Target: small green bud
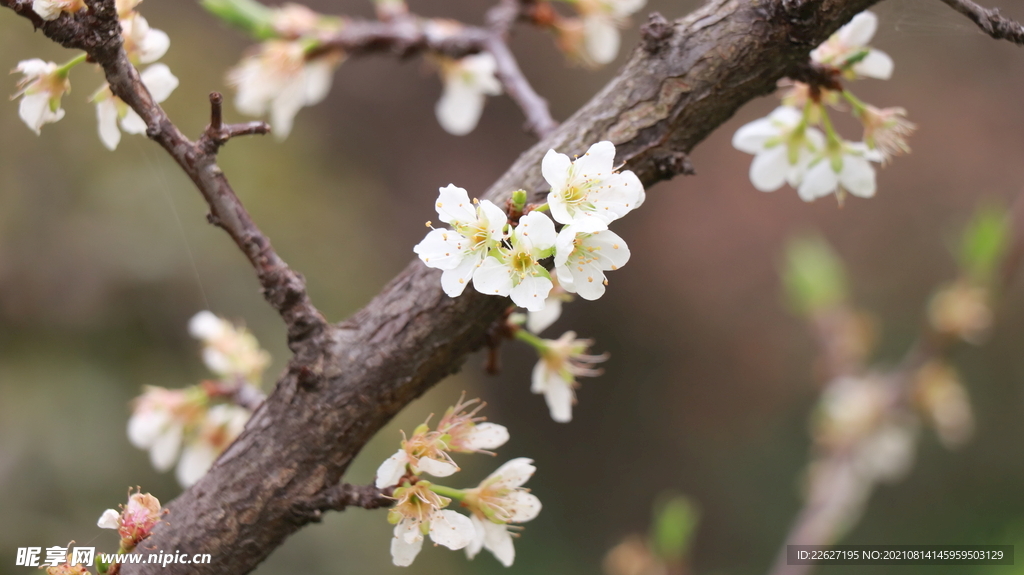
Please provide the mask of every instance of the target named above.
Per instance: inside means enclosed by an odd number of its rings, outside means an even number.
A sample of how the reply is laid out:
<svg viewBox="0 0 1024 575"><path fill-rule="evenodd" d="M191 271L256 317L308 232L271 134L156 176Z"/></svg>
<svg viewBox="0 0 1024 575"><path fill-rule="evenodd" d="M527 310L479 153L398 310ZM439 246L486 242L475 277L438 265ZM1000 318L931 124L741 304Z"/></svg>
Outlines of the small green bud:
<svg viewBox="0 0 1024 575"><path fill-rule="evenodd" d="M699 514L694 504L684 496L672 496L667 499L663 499L656 508L654 522L651 535L654 550L660 558L667 562L676 563L682 561L688 552L694 533L699 522Z"/></svg>
<svg viewBox="0 0 1024 575"><path fill-rule="evenodd" d="M526 190L517 190L512 193L512 199L513 209L521 213L525 207L528 197Z"/></svg>
<svg viewBox="0 0 1024 575"><path fill-rule="evenodd" d="M244 31L257 40L265 40L278 37L273 25L273 10L266 6L254 0L200 0L203 7L208 11L225 22Z"/></svg>
<svg viewBox="0 0 1024 575"><path fill-rule="evenodd" d="M803 315L809 315L841 303L847 298L847 282L844 267L841 260L824 240L816 236L810 236L790 241L786 249L785 261L782 273L782 280L790 303L794 310Z"/></svg>
<svg viewBox="0 0 1024 575"><path fill-rule="evenodd" d="M962 273L978 285L986 286L990 284L1000 259L1005 250L1009 237L1009 228L1005 211L991 206L984 206L977 210L965 229L958 245L958 258Z"/></svg>

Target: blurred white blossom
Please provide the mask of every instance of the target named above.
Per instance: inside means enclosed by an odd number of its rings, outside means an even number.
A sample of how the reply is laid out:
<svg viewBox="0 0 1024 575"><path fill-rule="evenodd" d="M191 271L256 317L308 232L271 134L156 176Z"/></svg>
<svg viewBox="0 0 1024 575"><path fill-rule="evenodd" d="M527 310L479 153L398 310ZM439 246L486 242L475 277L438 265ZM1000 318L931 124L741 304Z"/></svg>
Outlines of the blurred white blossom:
<svg viewBox="0 0 1024 575"><path fill-rule="evenodd" d="M584 376L593 377L603 373L593 365L607 360L607 355L591 355L587 353L594 341L583 339L576 339L576 334L570 330L557 340L544 340L544 346L537 349L541 356L532 373L532 393L544 394L552 419L557 422L566 423L572 420L572 407L576 401L574 388L578 385L575 378Z"/></svg>
<svg viewBox="0 0 1024 575"><path fill-rule="evenodd" d="M871 48L868 44L874 36L878 25L878 19L871 11L865 11L856 16L811 53L811 58L816 62L843 70L850 77L867 77L886 80L892 76L894 64L890 56L879 50Z"/></svg>
<svg viewBox="0 0 1024 575"><path fill-rule="evenodd" d="M816 128L805 126L802 113L797 109L787 106L779 106L768 116L743 125L734 135L732 145L740 151L755 155L749 171L750 180L757 190L767 192L778 190L785 182L797 188L802 181L807 167L816 153L824 149L825 137Z"/></svg>
<svg viewBox="0 0 1024 575"><path fill-rule="evenodd" d="M459 59L439 58L440 74L444 85L443 92L436 106L436 115L439 122L446 131L454 135L466 135L475 128L481 116L486 97L501 94L502 87L495 75L496 61L490 53L484 52Z"/></svg>
<svg viewBox="0 0 1024 575"><path fill-rule="evenodd" d="M309 59L304 42L296 41L270 40L259 45L253 53L245 57L228 75L228 82L237 89L235 104L239 111L246 115L261 116L269 112L273 131L277 138L283 139L290 133L295 116L302 107L316 104L323 100L330 90L334 70L343 61L343 55L335 51Z"/></svg>
<svg viewBox="0 0 1024 575"><path fill-rule="evenodd" d="M19 91L13 97L21 97L19 108L19 116L38 136L44 124L57 122L64 117L65 112L61 107L61 99L64 93L70 91L70 83L67 78L67 72L60 69L57 64L39 59L22 60L12 73L20 73L25 76L18 82Z"/></svg>
<svg viewBox="0 0 1024 575"><path fill-rule="evenodd" d="M32 5L32 10L44 20L50 21L56 19L63 13L74 13L88 8L83 0L33 0Z"/></svg>

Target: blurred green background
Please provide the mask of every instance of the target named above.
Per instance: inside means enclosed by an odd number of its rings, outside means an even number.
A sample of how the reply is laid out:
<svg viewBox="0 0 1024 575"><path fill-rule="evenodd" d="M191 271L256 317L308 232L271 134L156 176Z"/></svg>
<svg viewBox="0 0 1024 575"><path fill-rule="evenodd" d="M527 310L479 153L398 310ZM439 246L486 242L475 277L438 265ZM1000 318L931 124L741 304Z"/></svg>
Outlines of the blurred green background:
<svg viewBox="0 0 1024 575"><path fill-rule="evenodd" d="M777 273L785 240L799 230L820 230L850 266L855 300L885 320L879 360L894 363L909 346L924 318L924 303L934 286L956 273L948 245L983 199L1009 204L1024 184L1024 52L1008 43L992 41L936 0L900 0L878 6L882 26L873 44L895 57L893 80L857 82L853 91L873 105L906 107L920 129L911 141L915 152L880 171L878 198L805 204L788 188L768 195L754 191L747 178L750 157L730 148L732 132L778 105L774 96L753 101L695 151L696 175L652 188L646 207L615 225L634 253L627 270L613 274L606 298L570 306L549 337L571 328L613 355L604 377L584 381L571 425L552 423L541 397L529 393L530 349L508 344L500 377L483 376L480 356L398 416L359 456L346 480L365 484L405 431L455 400L462 389L487 401L490 420L509 426L513 436L498 458L464 457L459 486L473 484L506 458L532 456L540 469L530 484L546 506L517 543L518 561L508 572L547 574L598 573L604 552L629 533L646 530L653 501L666 488L688 494L702 509L692 557L696 573L753 574L766 572L800 503L799 484L809 445L806 421L820 386L811 373L816 350L802 322L784 307ZM114 548L114 536L94 526L102 510L124 501L127 487L139 485L167 502L180 492L172 474L157 474L124 435L129 402L145 383L179 388L207 376L185 327L189 316L204 308L247 324L274 356L270 381L287 359L281 322L262 300L248 264L222 232L206 224L202 199L158 147L139 136L126 136L114 154L100 146L89 96L102 79L85 65L72 73L73 93L63 99L68 116L36 137L18 119L16 102L0 107L0 542L0 573L29 572L13 566L16 547L67 543ZM441 85L422 61L375 56L343 63L327 101L300 113L290 139L246 138L230 142L221 163L247 206L285 259L307 276L312 298L333 321L350 316L411 259L438 187L453 182L478 195L530 144L519 110L505 97L490 99L478 130L463 138L444 134L432 115ZM960 452L946 452L928 432L908 479L879 489L848 543L1024 543L1024 299L1019 288L1009 294L989 344L960 351L955 358L969 387L978 420L977 437ZM164 107L185 132L194 136L207 124L207 92L226 89L223 77L249 43L189 3L148 0L140 8L152 26L170 33L172 46L164 60L182 81ZM399 573L388 555L390 532L384 513L352 510L300 531L257 570L261 574ZM522 29L513 41L524 71L563 120L613 76L615 66L594 72L568 67L544 34ZM34 56L62 62L73 55L51 43L10 11L0 11L0 68ZM407 574L506 572L487 552L474 560L428 545ZM413 1L414 12L480 21L486 2ZM846 567L828 573L1010 573L1014 568ZM369 2L320 0L309 5L326 13L371 15ZM648 8L678 18L698 6L696 1L652 0ZM1024 19L1024 5L1005 3L1005 14ZM849 123L839 130L856 139Z"/></svg>

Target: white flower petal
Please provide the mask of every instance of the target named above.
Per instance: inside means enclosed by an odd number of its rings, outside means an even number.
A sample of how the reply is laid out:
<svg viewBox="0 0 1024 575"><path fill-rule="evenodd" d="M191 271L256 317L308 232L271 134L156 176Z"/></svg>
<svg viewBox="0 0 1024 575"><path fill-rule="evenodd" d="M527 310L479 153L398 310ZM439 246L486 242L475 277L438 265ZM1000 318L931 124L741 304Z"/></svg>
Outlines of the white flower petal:
<svg viewBox="0 0 1024 575"><path fill-rule="evenodd" d="M587 52L595 63L601 65L612 62L618 54L620 43L620 33L613 20L604 14L595 14L584 18L584 39Z"/></svg>
<svg viewBox="0 0 1024 575"><path fill-rule="evenodd" d="M169 48L170 44L170 38L165 32L155 29L149 29L138 46L138 57L139 63L144 64L155 62L164 56ZM141 18L141 16L136 17Z"/></svg>
<svg viewBox="0 0 1024 575"><path fill-rule="evenodd" d="M860 76L884 80L890 79L894 70L894 63L891 57L887 54L879 50L871 49L865 58L853 65L852 70Z"/></svg>
<svg viewBox="0 0 1024 575"><path fill-rule="evenodd" d="M470 245L471 241L456 231L445 229L434 229L428 233L420 243L415 246L413 250L426 265L431 268L445 270L455 269L465 262L466 256L466 251Z"/></svg>
<svg viewBox="0 0 1024 575"><path fill-rule="evenodd" d="M587 179L594 179L610 177L614 169L615 146L609 141L602 141L592 145L583 156L579 157L575 162L573 167L574 175Z"/></svg>
<svg viewBox="0 0 1024 575"><path fill-rule="evenodd" d="M481 293L489 295L508 296L513 288L512 270L507 266L493 257L485 257L473 276L473 282L475 289Z"/></svg>
<svg viewBox="0 0 1024 575"><path fill-rule="evenodd" d="M431 515L429 531L431 539L436 543L454 550L462 549L471 543L475 537L475 531L472 521L466 516L451 510L440 510Z"/></svg>
<svg viewBox="0 0 1024 575"><path fill-rule="evenodd" d="M542 174L549 185L553 188L561 188L566 184L572 163L571 159L566 155L558 153L551 148L542 159Z"/></svg>
<svg viewBox="0 0 1024 575"><path fill-rule="evenodd" d="M769 192L779 189L786 181L790 167L786 145L779 144L756 155L751 165L749 174L751 182L758 191Z"/></svg>
<svg viewBox="0 0 1024 575"><path fill-rule="evenodd" d="M169 470L173 465L178 456L182 441L183 429L180 424L175 423L166 427L153 443L150 448L150 456L151 462L155 469L162 472Z"/></svg>
<svg viewBox="0 0 1024 575"><path fill-rule="evenodd" d="M289 135L294 123L294 119L298 112L305 104L306 100L305 87L304 82L292 80L284 85L283 89L276 95L270 103L270 109L273 132L280 141Z"/></svg>
<svg viewBox="0 0 1024 575"><path fill-rule="evenodd" d="M477 218L477 213L474 205L465 189L450 184L443 188L439 188L439 196L435 204L435 208L441 221L453 225L461 225L475 222Z"/></svg>
<svg viewBox="0 0 1024 575"><path fill-rule="evenodd" d="M545 250L555 246L557 235L555 231L554 223L544 212L533 211L522 217L519 224L514 231L517 239L523 238L527 238L535 250Z"/></svg>
<svg viewBox="0 0 1024 575"><path fill-rule="evenodd" d="M120 513L113 509L106 509L97 522L98 527L106 529L118 529L120 525Z"/></svg>
<svg viewBox="0 0 1024 575"><path fill-rule="evenodd" d="M750 154L757 154L764 150L766 141L779 135L779 129L770 118L761 118L744 125L734 134L732 141L733 147L740 151Z"/></svg>
<svg viewBox="0 0 1024 575"><path fill-rule="evenodd" d="M552 325L560 317L562 310L562 300L556 296L549 296L542 310L528 313L526 324L527 329L533 333L538 334L542 332Z"/></svg>
<svg viewBox="0 0 1024 575"><path fill-rule="evenodd" d="M150 66L140 74L141 80L153 98L157 103L161 103L167 99L179 85L179 81L165 64L155 64Z"/></svg>
<svg viewBox="0 0 1024 575"><path fill-rule="evenodd" d="M549 294L553 288L553 284L550 279L541 275L533 275L527 274L520 282L511 289L509 294L515 304L530 311L538 311L544 308L545 302Z"/></svg>
<svg viewBox="0 0 1024 575"><path fill-rule="evenodd" d="M118 127L118 113L115 98L113 95L101 100L96 103L99 137L106 148L112 151L116 149L121 138L121 133Z"/></svg>
<svg viewBox="0 0 1024 575"><path fill-rule="evenodd" d="M486 536L484 524L486 520L482 520L474 514L470 518L474 528L474 539L464 548L468 559L472 560L483 548L485 536Z"/></svg>
<svg viewBox="0 0 1024 575"><path fill-rule="evenodd" d="M145 122L135 111L130 108L128 108L124 117L120 121L120 128L126 133L135 135L140 134L144 134L147 130L147 126Z"/></svg>
<svg viewBox="0 0 1024 575"><path fill-rule="evenodd" d="M809 202L835 192L838 182L838 177L832 168L828 158L823 158L811 167L806 173L798 190L798 194L804 201Z"/></svg>
<svg viewBox="0 0 1024 575"><path fill-rule="evenodd" d="M472 429L466 441L466 447L475 450L489 450L499 448L509 440L510 436L508 429L501 425L487 422L483 422L475 425Z"/></svg>
<svg viewBox="0 0 1024 575"><path fill-rule="evenodd" d="M544 391L545 399L548 406L552 419L557 422L564 423L570 422L572 418L572 406L574 402L574 393L569 383L556 376L552 378L549 384Z"/></svg>
<svg viewBox="0 0 1024 575"><path fill-rule="evenodd" d="M329 93L331 87L333 82L333 77L336 61L331 58L320 58L307 63L304 67L303 72L304 76L305 106L311 106L317 104L324 100Z"/></svg>
<svg viewBox="0 0 1024 575"><path fill-rule="evenodd" d="M470 133L477 125L482 113L486 97L480 92L472 88L459 84L446 84L443 94L436 104L435 111L438 121L444 130L453 135L461 136Z"/></svg>
<svg viewBox="0 0 1024 575"><path fill-rule="evenodd" d="M455 268L450 270L446 270L442 273L441 284L443 290L450 298L459 297L463 292L473 278L476 271L482 259L485 254L482 250L478 256L468 256L463 258L459 265Z"/></svg>
<svg viewBox="0 0 1024 575"><path fill-rule="evenodd" d="M511 505L506 505L506 507L511 513L509 521L515 523L522 523L530 521L537 517L541 510L542 505L539 499L534 495L526 491L520 490L516 490L509 493L505 498L512 501Z"/></svg>
<svg viewBox="0 0 1024 575"><path fill-rule="evenodd" d="M193 338L204 341L211 341L219 339L229 331L225 321L208 310L204 310L195 314L190 320L188 326L189 333Z"/></svg>
<svg viewBox="0 0 1024 575"><path fill-rule="evenodd" d="M404 567L411 565L422 548L423 538L419 531L419 523L410 519L405 518L395 526L391 546L391 553L394 565Z"/></svg>
<svg viewBox="0 0 1024 575"><path fill-rule="evenodd" d="M537 470L532 459L520 457L509 460L489 475L486 481L496 487L504 489L513 489L521 486L527 482ZM539 393L537 390L533 393Z"/></svg>
<svg viewBox="0 0 1024 575"><path fill-rule="evenodd" d="M456 472L460 469L451 462L424 457L419 459L415 466L421 471L437 477L448 477Z"/></svg>
<svg viewBox="0 0 1024 575"><path fill-rule="evenodd" d="M876 191L876 176L875 171L866 158L853 155L845 155L843 159L843 167L839 175L839 181L843 188L858 197L867 198L874 196Z"/></svg>
<svg viewBox="0 0 1024 575"><path fill-rule="evenodd" d="M189 487L201 479L212 466L220 452L205 441L197 441L184 448L181 458L176 469L176 477L180 485L185 488Z"/></svg>
<svg viewBox="0 0 1024 575"><path fill-rule="evenodd" d="M396 485L405 474L408 461L408 457L404 449L399 449L397 452L383 462L379 467L376 473L375 485L378 489L382 489Z"/></svg>
<svg viewBox="0 0 1024 575"><path fill-rule="evenodd" d="M135 411L128 421L127 436L134 447L141 449L149 449L155 443L162 433L171 423L171 416L167 411L159 410Z"/></svg>
<svg viewBox="0 0 1024 575"><path fill-rule="evenodd" d="M488 200L482 200L478 207L479 213L487 222L486 230L487 228L490 238L495 241L500 241L504 235L504 228L507 223L507 216L504 210L503 210Z"/></svg>
<svg viewBox="0 0 1024 575"><path fill-rule="evenodd" d="M878 22L877 16L873 13L869 11L864 11L853 17L850 22L842 27L836 34L843 45L849 47L853 48L867 45L876 33Z"/></svg>
<svg viewBox="0 0 1024 575"><path fill-rule="evenodd" d="M515 553L512 535L504 524L498 524L488 521L481 522L485 531L484 546L506 567L510 567L514 561Z"/></svg>

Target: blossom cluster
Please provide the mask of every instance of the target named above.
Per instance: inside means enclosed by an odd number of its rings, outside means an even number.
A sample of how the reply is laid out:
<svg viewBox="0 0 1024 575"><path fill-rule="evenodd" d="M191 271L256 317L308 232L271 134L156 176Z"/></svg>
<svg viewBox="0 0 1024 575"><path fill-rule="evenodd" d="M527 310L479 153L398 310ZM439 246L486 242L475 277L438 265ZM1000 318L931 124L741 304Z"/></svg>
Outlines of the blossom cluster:
<svg viewBox="0 0 1024 575"><path fill-rule="evenodd" d="M604 65L612 62L619 53L621 42L620 30L628 26L630 16L642 9L646 4L646 0L563 0L575 10L578 15L571 17L562 17L551 11L541 10L537 12L547 17L536 18L543 24L547 24L555 35L558 46L574 61L589 67Z"/></svg>
<svg viewBox="0 0 1024 575"><path fill-rule="evenodd" d="M840 79L876 78L890 79L895 65L887 54L867 46L877 29L878 19L872 12L862 12L811 53L812 63L834 79L834 85L824 86L795 82L783 98L783 105L766 117L744 125L734 135L732 143L738 150L755 155L749 174L753 186L760 191L774 191L787 183L797 190L801 199L808 201L835 194L841 202L847 193L865 198L874 196L877 188L875 170L871 163L886 163L894 156L910 151L906 139L916 127L906 119L906 111L901 108L880 109L865 103L839 85ZM842 109L841 100L849 104L851 113L864 127L863 141L853 142L843 139L834 129L826 107Z"/></svg>
<svg viewBox="0 0 1024 575"><path fill-rule="evenodd" d="M550 149L542 160L541 172L549 187L546 204L525 206L525 192L515 192L510 210L520 217L512 217L489 200L470 200L467 190L451 185L441 189L434 207L440 220L451 228L433 228L413 250L428 267L441 270L441 287L449 297L460 297L471 282L479 293L507 297L531 314L525 322L531 331L538 333L555 321L568 294L576 294L587 300L596 300L604 294L608 283L606 272L617 270L628 262L631 253L622 237L611 231L608 225L640 206L646 200L643 185L632 171L617 171L614 166L615 146L609 141L594 143L584 155L573 160ZM515 337L535 347L541 358L534 369L532 392L545 395L553 419L560 422L570 421L577 377L600 374L592 365L607 358L586 353L593 341L579 339L570 331L557 340L542 339L513 325ZM550 259L553 275L543 262ZM524 322L513 317L513 324Z"/></svg>
<svg viewBox="0 0 1024 575"><path fill-rule="evenodd" d="M436 477L448 477L460 470L449 453L489 453L508 442L510 432L503 426L487 422L477 415L484 405L476 400L464 401L461 397L455 406L450 407L434 429L425 423L416 428L412 436L404 439L399 450L380 465L374 482L379 489L392 488L396 504L389 510L388 521L395 525L391 547L392 562L398 566L410 566L418 554L427 535L436 543L454 550L465 549L470 560L486 547L506 567L514 562L513 525L533 520L541 510L540 500L523 487L536 470L530 459L518 458L508 461L472 489L452 489L421 478L423 473ZM447 508L454 498L471 513L467 516Z"/></svg>
<svg viewBox="0 0 1024 575"><path fill-rule="evenodd" d="M85 61L86 57L82 54L62 65L38 59L23 60L14 71L22 74L15 97L20 97L19 116L38 135L43 125L56 122L64 117L65 112L61 107L62 96L72 88L68 77L72 68ZM166 33L150 27L147 20L135 9L142 0L117 0L116 7L121 28L124 49L132 65L153 64L140 73L141 80L156 103L166 100L178 85L178 80L166 65L155 62L164 56L170 45L170 40ZM109 84L105 84L89 98L96 106L99 136L103 144L109 149L116 149L123 131L130 134L145 134L146 125L143 119L123 101L112 93ZM83 0L34 0L32 9L44 20L53 20L65 13L75 13L87 8Z"/></svg>
<svg viewBox="0 0 1024 575"><path fill-rule="evenodd" d="M160 471L167 471L177 463L176 476L182 486L190 486L202 477L220 454L242 431L251 414L249 410L230 402L230 398L244 387L258 385L263 371L269 363L269 355L261 349L252 334L207 311L202 311L192 318L189 325L190 334L203 343L202 355L205 365L219 378L179 390L147 385L143 394L136 399L127 429L128 437L134 446L149 451L152 466Z"/></svg>

